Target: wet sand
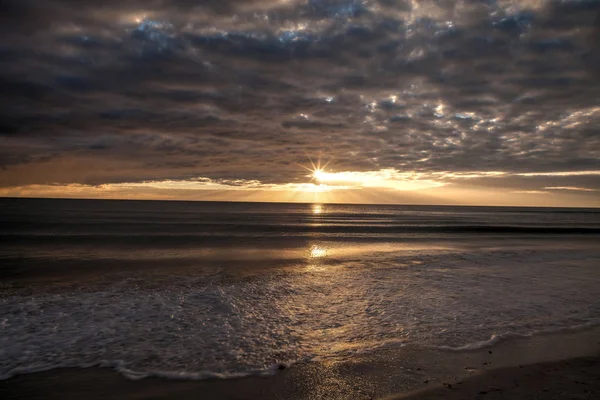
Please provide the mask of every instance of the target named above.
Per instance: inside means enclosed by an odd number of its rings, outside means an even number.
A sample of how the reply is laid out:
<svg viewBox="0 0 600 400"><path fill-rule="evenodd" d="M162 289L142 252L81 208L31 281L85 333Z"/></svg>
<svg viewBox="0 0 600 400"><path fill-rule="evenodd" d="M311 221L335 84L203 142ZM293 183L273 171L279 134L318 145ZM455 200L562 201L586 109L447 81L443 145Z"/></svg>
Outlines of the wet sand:
<svg viewBox="0 0 600 400"><path fill-rule="evenodd" d="M600 397L600 327L581 331L506 340L491 347L467 351L444 351L406 347L383 349L374 353L358 355L342 360L327 360L302 363L284 369L271 376L223 380L181 381L151 378L136 381L128 380L110 368L67 368L17 376L0 382L0 399L173 399L359 399L394 398L422 400L434 399L592 399Z"/></svg>
<svg viewBox="0 0 600 400"><path fill-rule="evenodd" d="M385 400L423 400L444 399L448 400L471 399L497 400L504 399L552 399L591 400L600 398L600 357L588 357L500 369L492 371L466 379L442 383L431 389L390 397Z"/></svg>
<svg viewBox="0 0 600 400"><path fill-rule="evenodd" d="M240 379L228 381L178 382L150 379L142 381L128 381L112 371L106 369L62 370L13 378L0 384L0 394L3 399L244 399L375 399L369 392L377 392L373 385L363 380L351 382L343 379L336 379L335 375L316 377L321 371L313 370L312 382L298 380L296 374L281 374L277 377ZM490 400L509 399L580 399L600 399L600 357L587 357L493 370L464 379L456 379L434 384L432 388L388 397L385 400L480 399Z"/></svg>

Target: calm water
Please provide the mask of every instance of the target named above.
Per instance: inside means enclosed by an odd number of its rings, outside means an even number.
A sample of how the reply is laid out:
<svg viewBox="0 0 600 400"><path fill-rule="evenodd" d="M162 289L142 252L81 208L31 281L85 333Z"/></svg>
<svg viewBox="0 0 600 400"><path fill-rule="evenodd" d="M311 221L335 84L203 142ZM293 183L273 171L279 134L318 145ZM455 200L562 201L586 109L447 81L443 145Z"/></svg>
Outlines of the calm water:
<svg viewBox="0 0 600 400"><path fill-rule="evenodd" d="M385 346L425 346L459 350L488 345L503 337L600 324L600 245L600 210L513 208L280 204L0 199L0 377L7 378L17 373L64 366L113 365L128 377L155 375L198 378L268 372L279 363L316 359L341 359Z"/></svg>

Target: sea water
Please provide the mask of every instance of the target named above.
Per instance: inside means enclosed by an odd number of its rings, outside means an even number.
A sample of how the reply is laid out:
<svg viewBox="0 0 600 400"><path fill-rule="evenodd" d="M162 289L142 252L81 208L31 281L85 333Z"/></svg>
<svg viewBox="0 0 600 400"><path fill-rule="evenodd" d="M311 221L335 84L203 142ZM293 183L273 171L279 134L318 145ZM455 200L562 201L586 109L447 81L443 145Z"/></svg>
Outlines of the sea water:
<svg viewBox="0 0 600 400"><path fill-rule="evenodd" d="M131 379L153 376L197 379L271 373L278 365L311 360L343 359L384 347L408 346L462 350L491 345L501 338L600 325L600 209L573 209L242 203L76 200L0 199L0 379L22 373L62 367L112 366Z"/></svg>

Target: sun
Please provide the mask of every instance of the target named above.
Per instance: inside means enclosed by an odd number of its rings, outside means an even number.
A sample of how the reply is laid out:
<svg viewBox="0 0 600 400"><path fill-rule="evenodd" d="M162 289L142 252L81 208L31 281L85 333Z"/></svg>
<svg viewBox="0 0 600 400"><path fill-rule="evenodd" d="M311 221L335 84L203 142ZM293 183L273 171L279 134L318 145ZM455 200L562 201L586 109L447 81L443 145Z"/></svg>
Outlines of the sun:
<svg viewBox="0 0 600 400"><path fill-rule="evenodd" d="M317 168L312 171L312 178L318 183L321 181L324 175L324 170L320 168Z"/></svg>
<svg viewBox="0 0 600 400"><path fill-rule="evenodd" d="M323 181L327 174L325 171L325 169L331 160L330 160L323 165L321 165L321 160L319 156L316 165L309 156L310 167L305 166L303 165L299 165L303 168L309 171L310 175L307 176L311 178L311 181L314 181L318 186Z"/></svg>

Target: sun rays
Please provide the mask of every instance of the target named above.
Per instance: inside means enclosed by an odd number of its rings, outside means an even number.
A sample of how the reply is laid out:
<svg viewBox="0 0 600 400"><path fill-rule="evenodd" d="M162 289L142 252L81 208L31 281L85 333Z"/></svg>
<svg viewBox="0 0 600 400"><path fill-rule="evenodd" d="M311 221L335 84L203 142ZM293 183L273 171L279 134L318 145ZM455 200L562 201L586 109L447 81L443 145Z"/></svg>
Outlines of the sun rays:
<svg viewBox="0 0 600 400"><path fill-rule="evenodd" d="M544 186L526 191L504 190L497 187L477 189L462 183L485 179L497 180L512 175L503 171L428 172L399 170L394 168L369 170L347 170L346 163L333 163L329 160L324 162L321 155L310 157L306 154L305 163L292 165L292 170L282 171L282 180L273 182L240 179L219 179L199 176L192 179L170 180L155 180L117 183L94 186L77 184L69 185L33 185L4 189L0 188L0 196L13 197L45 197L180 200L276 202L311 203L316 205L333 203L426 204L542 205L547 206L559 206L568 199L578 206L597 207L597 201L589 195L597 192L584 186L565 183ZM572 172L540 172L534 174L550 178L554 177L574 179L578 176L597 175L597 171L576 171ZM513 179L521 177L530 179L534 173L512 174ZM312 214L326 214L320 207L315 207ZM549 189L553 195L548 197Z"/></svg>
<svg viewBox="0 0 600 400"><path fill-rule="evenodd" d="M317 159L317 163L313 162L312 158L309 155L308 160L309 158L310 167L303 165L299 164L301 167L310 172L311 183L315 183L319 186L322 182L322 178L325 172L325 168L328 166L332 159L329 159L325 164L321 165L321 156Z"/></svg>

